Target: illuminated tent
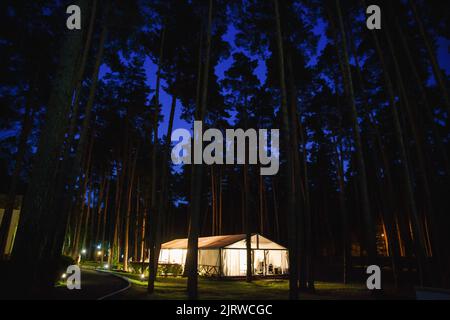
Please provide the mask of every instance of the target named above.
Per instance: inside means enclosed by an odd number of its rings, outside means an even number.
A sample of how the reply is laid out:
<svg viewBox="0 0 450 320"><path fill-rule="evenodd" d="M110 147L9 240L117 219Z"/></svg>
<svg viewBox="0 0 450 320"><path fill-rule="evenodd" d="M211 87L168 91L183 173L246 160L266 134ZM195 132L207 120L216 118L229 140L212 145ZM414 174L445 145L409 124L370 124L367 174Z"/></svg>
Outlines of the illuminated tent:
<svg viewBox="0 0 450 320"><path fill-rule="evenodd" d="M247 267L245 234L236 235L216 236L199 238L198 243L198 270L200 275L215 276L234 277L245 276ZM253 234L251 238L252 258L252 265L253 275L258 276L274 276L287 274L288 270L288 252L286 248L258 234ZM162 244L159 260L159 264L164 265L171 265L176 264L184 267L186 258L188 243L188 239L177 239L172 241Z"/></svg>

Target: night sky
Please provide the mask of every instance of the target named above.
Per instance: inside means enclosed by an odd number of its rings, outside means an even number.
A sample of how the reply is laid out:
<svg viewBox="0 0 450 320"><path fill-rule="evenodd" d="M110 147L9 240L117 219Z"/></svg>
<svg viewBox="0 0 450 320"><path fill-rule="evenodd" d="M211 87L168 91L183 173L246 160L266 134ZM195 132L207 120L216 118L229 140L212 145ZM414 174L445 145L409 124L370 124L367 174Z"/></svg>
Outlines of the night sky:
<svg viewBox="0 0 450 320"><path fill-rule="evenodd" d="M215 67L215 72L219 79L222 80L225 72L232 65L233 61L232 54L244 50L237 48L234 41L238 30L232 25L230 25L227 32L222 38L231 45L231 57L222 61ZM164 90L166 83L162 78L162 87L160 95L160 101L162 105L162 111L164 118L159 127L159 135L164 136L167 132L168 121L172 97L167 94ZM438 45L438 59L441 67L445 70L447 74L450 74L450 39L439 38ZM317 62L316 57L320 55L321 51L327 44L327 39L324 30L324 24L320 22L314 29L314 33L321 36L316 52L316 56L310 57L309 65L312 66ZM145 62L145 66L147 77L147 83L150 88L154 89L156 85L156 80L157 66L148 57ZM266 80L266 75L267 69L264 60L260 57L252 55L244 51L248 55L253 59L257 59L259 63L255 73L262 85ZM174 129L183 128L191 130L192 125L181 119L182 106L178 100L174 123ZM20 129L20 123L16 123L6 130L0 131L0 141L13 136L17 135ZM100 77L104 76L109 70L108 66L102 65L100 73ZM430 84L434 84L433 76L430 69ZM234 120L229 120L231 126ZM233 117L233 112L230 116Z"/></svg>

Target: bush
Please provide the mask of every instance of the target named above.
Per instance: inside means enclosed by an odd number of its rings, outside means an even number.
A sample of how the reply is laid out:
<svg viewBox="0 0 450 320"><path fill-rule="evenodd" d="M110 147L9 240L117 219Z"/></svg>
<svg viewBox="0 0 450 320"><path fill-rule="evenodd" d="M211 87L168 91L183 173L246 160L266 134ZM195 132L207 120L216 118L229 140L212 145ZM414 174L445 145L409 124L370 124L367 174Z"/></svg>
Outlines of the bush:
<svg viewBox="0 0 450 320"><path fill-rule="evenodd" d="M129 271L132 273L136 274L140 274L145 273L143 274L148 274L148 263L136 262L132 262L130 263L129 264Z"/></svg>
<svg viewBox="0 0 450 320"><path fill-rule="evenodd" d="M160 264L158 270L158 275L163 276L167 276L169 275L174 276L178 276L182 275L183 271L183 266L180 264Z"/></svg>
<svg viewBox="0 0 450 320"><path fill-rule="evenodd" d="M182 275L183 271L183 266L179 264L159 264L158 267L158 271L157 275L160 276L178 276ZM137 275L143 274L147 277L149 272L149 267L148 263L136 262L132 262L130 263L129 264L129 272L135 274L139 274Z"/></svg>

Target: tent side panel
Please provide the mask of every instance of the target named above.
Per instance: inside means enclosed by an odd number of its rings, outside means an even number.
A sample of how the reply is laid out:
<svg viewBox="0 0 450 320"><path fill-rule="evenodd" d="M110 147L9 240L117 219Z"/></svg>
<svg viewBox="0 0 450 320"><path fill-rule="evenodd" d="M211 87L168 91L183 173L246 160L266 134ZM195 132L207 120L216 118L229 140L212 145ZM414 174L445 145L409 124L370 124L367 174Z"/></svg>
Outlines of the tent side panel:
<svg viewBox="0 0 450 320"><path fill-rule="evenodd" d="M158 263L161 264L177 264L184 265L187 253L187 249L161 249L159 258Z"/></svg>
<svg viewBox="0 0 450 320"><path fill-rule="evenodd" d="M200 275L213 276L220 276L220 255L219 257L220 249L210 249L204 250L200 249L198 256L198 269Z"/></svg>
<svg viewBox="0 0 450 320"><path fill-rule="evenodd" d="M246 276L246 250L234 249L222 249L222 264L223 276Z"/></svg>

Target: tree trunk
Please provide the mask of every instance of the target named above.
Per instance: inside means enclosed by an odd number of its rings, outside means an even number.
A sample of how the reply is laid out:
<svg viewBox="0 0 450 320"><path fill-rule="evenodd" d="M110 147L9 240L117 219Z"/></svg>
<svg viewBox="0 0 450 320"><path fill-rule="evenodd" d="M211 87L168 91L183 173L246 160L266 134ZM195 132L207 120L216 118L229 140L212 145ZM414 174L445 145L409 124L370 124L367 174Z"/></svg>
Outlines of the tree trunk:
<svg viewBox="0 0 450 320"><path fill-rule="evenodd" d="M264 196L263 192L264 188L263 183L263 179L262 175L259 175L258 179L258 183L259 203L259 215L260 225L259 230L260 234L264 235L265 228L264 213Z"/></svg>
<svg viewBox="0 0 450 320"><path fill-rule="evenodd" d="M284 56L283 39L281 27L281 21L279 9L279 4L278 0L274 0L274 4L276 29L276 35L278 59L279 79L280 83L281 99L282 123L284 129L287 166L287 175L288 183L287 187L288 191L288 217L287 221L289 250L289 296L291 300L298 299L298 276L297 272L298 268L298 250L297 231L298 219L296 211L295 186L294 177L294 163L292 145L290 138L291 134L288 108L287 103L287 95L285 75L285 67Z"/></svg>
<svg viewBox="0 0 450 320"><path fill-rule="evenodd" d="M278 209L278 203L277 196L275 188L275 183L274 178L271 179L272 187L273 204L274 208L274 220L275 226L274 231L276 235L276 241L279 242L280 240L280 227Z"/></svg>
<svg viewBox="0 0 450 320"><path fill-rule="evenodd" d="M56 270L56 262L58 258L51 255L51 253L45 250L46 245L53 240L57 230L52 229L52 222L54 218L48 210L48 203L54 182L53 177L59 162L59 157L68 123L72 85L77 66L77 59L82 48L84 29L80 31L73 31L67 32L62 47L57 72L47 108L46 122L41 133L37 153L29 186L23 207L16 238L13 258L18 274L14 281L20 281L14 285L26 291L36 285L51 288ZM74 1L84 12L88 12L89 5L87 0ZM26 269L31 265L35 266L32 271ZM60 215L65 213L56 213Z"/></svg>
<svg viewBox="0 0 450 320"><path fill-rule="evenodd" d="M113 238L113 243L111 249L111 254L109 255L108 264L112 266L120 262L120 247L119 243L120 243L119 239L120 235L119 234L121 218L122 191L123 186L125 181L125 176L127 161L123 156L122 165L119 172L119 168L117 168L115 204L115 209L116 213L115 218ZM125 146L123 150L126 150Z"/></svg>
<svg viewBox="0 0 450 320"><path fill-rule="evenodd" d="M103 218L102 234L101 239L101 250L102 248L101 263L103 267L103 263L105 254L105 250L107 247L105 244L106 225L108 213L109 198L110 183L110 179L107 178L106 192L104 193L106 194L105 199L105 204Z"/></svg>
<svg viewBox="0 0 450 320"><path fill-rule="evenodd" d="M92 10L90 18L89 27L87 34L84 49L82 54L80 66L74 82L74 90L75 92L73 100L71 115L69 126L67 133L67 139L63 154L63 159L68 159L76 131L76 126L79 119L79 105L82 89L83 75L84 75L91 46L92 42L92 38L95 25L95 21L97 9L98 1L94 0L92 6Z"/></svg>
<svg viewBox="0 0 450 320"><path fill-rule="evenodd" d="M343 165L342 144L337 143L336 150L336 155L337 171L339 190L339 201L341 212L342 217L343 247L343 283L346 284L349 282L349 275L351 267L351 248L350 231L348 219L348 213L346 204L345 187ZM338 151L338 145L341 145L341 150Z"/></svg>
<svg viewBox="0 0 450 320"><path fill-rule="evenodd" d="M103 57L104 49L108 34L108 20L110 5L109 3L105 6L104 17L104 23L100 38L99 46L91 81L91 85L85 111L85 117L83 121L83 126L80 135L79 142L76 149L75 159L71 165L68 159L64 159L63 167L64 169L57 183L59 186L57 191L63 191L65 192L59 195L54 208L55 212L68 212L71 197L73 192L76 179L79 174L82 161L88 141L88 135L91 124L92 111L93 107L98 80L99 71ZM56 229L59 230L54 245L50 248L55 256L61 253L66 224L69 218L68 214L61 214L59 219L55 221ZM66 190L66 185L69 190Z"/></svg>
<svg viewBox="0 0 450 320"><path fill-rule="evenodd" d="M360 128L358 122L358 113L356 107L354 91L348 53L346 35L339 0L336 0L336 5L338 18L338 22L341 36L344 71L344 82L346 79L348 92L348 98L351 109L351 113L357 158L357 169L358 167L361 200L365 230L368 259L368 265L376 264L375 263L377 253L376 246L376 236L374 227L375 223L372 215L370 211L370 206L368 188L365 162L363 153L361 136L360 135Z"/></svg>
<svg viewBox="0 0 450 320"><path fill-rule="evenodd" d="M143 213L141 225L141 236L140 253L140 257L142 264L145 260L145 252L146 234L146 221L147 211L145 210L144 209Z"/></svg>
<svg viewBox="0 0 450 320"><path fill-rule="evenodd" d="M87 248L86 246L87 242L87 238L88 234L90 217L91 211L92 189L92 184L93 186L92 179L92 172L91 172L88 186L87 195L87 200L86 213L84 223L83 237L82 246L83 250L86 250L86 257L90 256L91 252L91 248Z"/></svg>
<svg viewBox="0 0 450 320"><path fill-rule="evenodd" d="M124 248L124 261L123 263L125 272L128 272L128 266L129 244L129 236L130 222L130 218L132 203L132 197L134 184L136 164L139 150L140 149L136 147L134 159L131 167L129 180L128 191L128 202L125 223Z"/></svg>
<svg viewBox="0 0 450 320"><path fill-rule="evenodd" d="M134 250L133 261L137 262L138 260L139 262L138 256L139 258L138 250L139 236L139 232L140 212L140 183L139 176L137 177L136 188L136 194L135 215L134 236L134 240L133 244L134 246Z"/></svg>
<svg viewBox="0 0 450 320"><path fill-rule="evenodd" d="M171 147L171 134L173 130L174 119L176 108L177 98L174 94L172 97L172 102L167 131L165 144L165 148L163 156L163 162L164 164L168 163L168 160L170 156L171 152L170 145ZM161 205L160 211L164 212L168 215L167 211L167 207L170 200L169 187L170 186L169 181L169 177L170 173L169 170L169 166L164 166L163 173L163 177L161 182L162 196L163 201L159 204ZM165 219L165 224L162 229L166 232L166 229L168 225L168 219ZM158 245L160 246L160 242Z"/></svg>
<svg viewBox="0 0 450 320"><path fill-rule="evenodd" d="M243 186L244 208L243 212L244 216L244 231L246 235L246 281L251 283L252 279L252 275L253 271L252 264L251 236L250 225L250 212L249 197L250 191L249 193L248 170L248 165L244 163L243 172Z"/></svg>
<svg viewBox="0 0 450 320"><path fill-rule="evenodd" d="M100 239L100 232L102 223L102 211L103 213L102 204L105 193L106 184L107 178L107 173L105 172L101 183L98 197L97 202L97 216L96 227L97 225L95 236L95 245L96 247L99 243Z"/></svg>
<svg viewBox="0 0 450 320"><path fill-rule="evenodd" d="M211 206L212 210L211 231L211 235L213 236L217 235L215 234L216 226L216 199L215 191L216 193L215 183L214 168L215 167L211 166L211 175L210 173L211 179L211 193L212 201Z"/></svg>
<svg viewBox="0 0 450 320"><path fill-rule="evenodd" d="M159 249L158 248L159 236L162 216L158 209L157 180L158 182L157 167L158 138L159 104L160 85L162 64L164 55L165 35L165 29L164 25L161 34L161 40L158 65L155 94L155 99L154 103L155 105L153 129L154 140L153 143L152 166L152 176L151 199L151 216L153 217L153 221L150 226L151 229L150 240L149 275L147 291L152 294L154 290L154 284L157 274Z"/></svg>
<svg viewBox="0 0 450 320"><path fill-rule="evenodd" d="M218 212L219 216L218 234L221 235L223 234L222 228L223 222L222 210L223 208L223 199L222 176L222 168L220 168L219 171L219 209L218 207L219 213Z"/></svg>
<svg viewBox="0 0 450 320"><path fill-rule="evenodd" d="M193 165L193 182L195 187L192 191L191 207L190 228L188 239L188 249L186 261L186 265L188 277L188 281L187 286L189 299L193 300L198 298L198 250L199 222L201 206L202 187L203 165ZM203 79L200 104L196 106L198 107L196 119L203 122L207 108L207 104L209 77L211 53L212 30L213 16L213 0L209 0L208 19L206 46L206 53L203 71Z"/></svg>
<svg viewBox="0 0 450 320"><path fill-rule="evenodd" d="M293 119L293 126L292 130L295 134L292 135L294 152L294 162L296 170L295 177L300 190L304 200L304 211L300 210L299 219L299 229L304 235L302 240L299 240L299 253L301 264L299 267L300 271L299 288L311 291L315 291L314 276L313 272L314 268L313 260L314 254L313 250L312 229L312 220L310 206L309 184L308 175L306 141L303 126L297 108L297 91L295 83L295 77L291 55L288 55L287 61L289 74L288 78L291 96L290 107L290 118ZM303 156L300 162L300 143L302 146ZM301 173L301 167L303 170L303 180Z"/></svg>
<svg viewBox="0 0 450 320"><path fill-rule="evenodd" d="M76 235L75 233L74 245L72 253L72 257L75 258L80 254L79 251L82 227L82 222L84 217L85 197L86 192L88 188L89 174L91 167L92 157L93 139L91 139L89 150L87 155L85 169L83 185L81 188L80 196L75 204L77 206L79 201L81 204L81 209L79 212L79 216L77 222Z"/></svg>

